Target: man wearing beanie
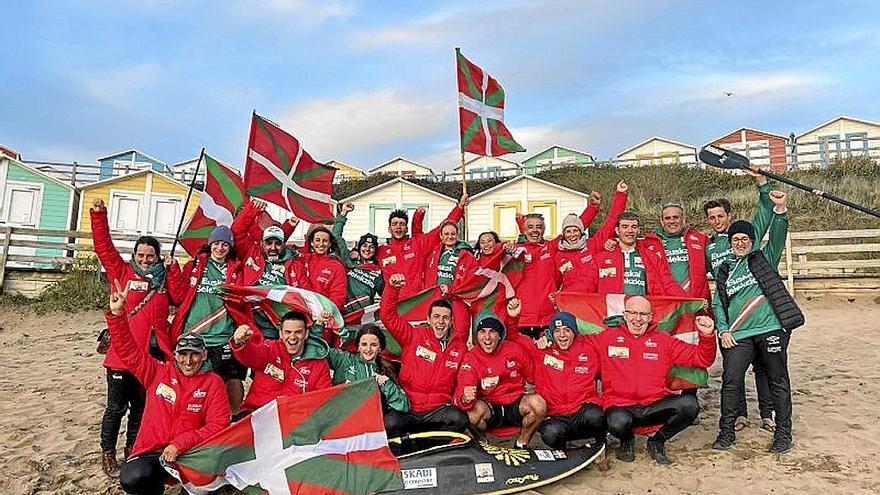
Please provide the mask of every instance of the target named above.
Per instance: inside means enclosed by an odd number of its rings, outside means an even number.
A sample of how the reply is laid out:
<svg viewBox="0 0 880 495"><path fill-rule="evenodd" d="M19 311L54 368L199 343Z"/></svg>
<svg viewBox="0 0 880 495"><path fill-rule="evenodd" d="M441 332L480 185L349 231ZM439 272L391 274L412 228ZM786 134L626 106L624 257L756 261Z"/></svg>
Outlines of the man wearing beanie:
<svg viewBox="0 0 880 495"><path fill-rule="evenodd" d="M238 257L243 262L241 285L289 285L295 287L302 287L306 285L306 270L299 258L299 253L285 245L286 234L281 227L273 224L265 228L257 240L252 237L257 217L265 211L266 203L254 201L246 206L232 223L231 230L234 235L234 249ZM278 329L257 305L237 307L228 304L229 309L233 311L236 319L258 328L264 337L270 339L279 339Z"/></svg>
<svg viewBox="0 0 880 495"><path fill-rule="evenodd" d="M379 267L376 261L376 254L379 246L378 237L371 233L366 233L359 238L354 252L350 251L344 238L343 233L348 213L355 209L354 203L349 202L344 204L332 227L332 233L340 247L341 260L346 269L347 277L347 288L346 301L344 307L340 309L345 317L361 311L366 307L374 303L377 296L381 295L385 284Z"/></svg>
<svg viewBox="0 0 880 495"><path fill-rule="evenodd" d="M518 343L505 341L506 325L494 316L486 316L477 323L473 331L474 346L465 356L458 375L458 382L454 396L455 404L467 412L471 427L480 433L503 426L520 426L521 430L515 442L515 448L523 448L530 442L546 413L546 403L539 394L527 394L525 388L526 381L533 381L534 369L532 359ZM514 297L508 304L508 325L514 328L521 309L520 301Z"/></svg>
<svg viewBox="0 0 880 495"><path fill-rule="evenodd" d="M771 394L776 426L769 452L781 454L789 451L792 444L791 393L787 362L787 350L791 332L804 323L804 318L776 270L780 260L788 230L787 195L780 191L772 191L769 196L774 205L774 214L770 222L768 243L760 250L754 226L748 222L740 220L732 223L727 233L733 249L734 258L725 260L718 269L713 305L718 324L723 362L719 432L712 448L729 449L736 440L735 424L746 371L751 362L760 363L766 372Z"/></svg>
<svg viewBox="0 0 880 495"><path fill-rule="evenodd" d="M546 323L554 313L554 306L548 297L563 284L565 274L570 270L567 261L571 261L571 268L578 268L574 260L579 258L578 265L586 258L587 253L571 252L563 259L556 259L564 234L549 242L544 240L545 222L542 215L533 213L517 217L521 233L525 236L525 241L517 244L521 250L520 259L524 262L523 279L517 288L517 295L523 301L523 305L519 331L534 339L546 331ZM625 208L628 187L622 180L617 186L612 208L617 209ZM581 230L592 221L599 209L593 204L588 206L581 216ZM587 251L601 249L603 241L599 244L597 236L596 240L584 240ZM568 274L565 280L572 281L578 279L581 269ZM566 289L572 284L567 282ZM573 254L576 258L569 258Z"/></svg>
<svg viewBox="0 0 880 495"><path fill-rule="evenodd" d="M589 337L578 334L576 318L571 313L558 312L551 318L546 337L551 346L541 349L530 339L520 335L517 340L531 356L535 370L534 374L535 392L543 398L547 405L547 416L539 427L542 441L553 449L566 449L568 441L590 439L604 443L606 434L603 414L595 381L599 376L599 357Z"/></svg>
<svg viewBox="0 0 880 495"><path fill-rule="evenodd" d="M587 229L598 210L600 197L598 193L592 191L590 200L593 213L592 217L585 214L592 209L588 208L580 217L570 214L565 217L562 224L562 232L556 243L557 248L554 256L557 269L560 273L562 280L560 290L569 290L576 285L576 280L584 275L594 254L604 249L605 242L614 236L615 220L619 214L626 210L628 186L622 180L617 186L613 198L611 207L602 226L591 236L587 236Z"/></svg>
<svg viewBox="0 0 880 495"><path fill-rule="evenodd" d="M706 202L703 207L707 222L713 231L705 247L706 268L717 280L717 271L723 262L734 257L727 232L735 217L730 203L727 199L722 198ZM764 176L752 171L745 172L756 181L759 202L751 223L755 229L755 239L760 240L764 238L772 218L774 205L769 195L773 188ZM769 388L766 375L758 361L753 366L759 410L762 422L762 428L772 430L775 426ZM748 411L744 387L740 396L735 430L739 430L748 425Z"/></svg>
<svg viewBox="0 0 880 495"><path fill-rule="evenodd" d="M207 243L195 258L185 265L182 277L169 277L168 284L179 284L185 287L185 294L172 323L173 336L178 336L185 333L197 333L204 338L207 348L207 366L221 377L225 383L232 413L236 414L244 394L243 382L247 370L233 356L228 341L235 329L235 324L225 303L219 295L219 287L223 284L239 284L241 279L240 264L231 255L235 243L232 231L227 226L217 226L212 230Z"/></svg>
<svg viewBox="0 0 880 495"><path fill-rule="evenodd" d="M621 440L617 458L625 462L633 462L635 458L635 443L634 428L662 425L647 441L647 453L659 464L671 464L665 449L666 442L688 427L698 415L699 406L695 395L671 393L666 384L666 377L673 366L682 366L708 368L714 361L716 353L714 322L708 316L698 316L695 321L699 344L690 344L671 335L657 330L653 317L651 301L642 296L633 296L626 299L624 306L623 324L606 328L594 337L600 362L602 386L601 400L609 433Z"/></svg>

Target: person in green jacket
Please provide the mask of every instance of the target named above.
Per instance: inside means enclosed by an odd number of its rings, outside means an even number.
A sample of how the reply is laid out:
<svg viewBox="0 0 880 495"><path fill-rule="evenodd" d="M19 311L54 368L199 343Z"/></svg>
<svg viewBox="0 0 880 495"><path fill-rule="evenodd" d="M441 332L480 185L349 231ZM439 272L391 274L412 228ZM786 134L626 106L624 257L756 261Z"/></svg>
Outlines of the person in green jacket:
<svg viewBox="0 0 880 495"><path fill-rule="evenodd" d="M713 307L720 339L723 362L720 429L712 448L724 450L731 447L735 441L735 422L740 394L744 388L745 373L750 363L760 363L766 371L776 420L773 442L769 450L772 454L790 451L792 439L791 411L792 407L790 382L787 366L787 350L791 330L803 322L802 314L786 290L776 270L782 254L788 229L787 195L780 191L772 191L769 196L775 205L769 225L769 241L762 249L753 224L742 220L734 222L728 230L734 256L725 260L718 270L716 292L713 299ZM791 313L800 315L800 322L792 325Z"/></svg>
<svg viewBox="0 0 880 495"><path fill-rule="evenodd" d="M376 262L375 256L378 248L378 237L369 233L363 235L359 240L354 251L350 251L343 236L343 232L348 213L354 210L354 204L349 202L344 204L332 227L332 234L339 244L341 260L347 271L347 288L346 301L344 307L340 309L343 315L349 315L375 303L376 297L381 295L384 285L384 280L379 266Z"/></svg>
<svg viewBox="0 0 880 495"><path fill-rule="evenodd" d="M331 348L326 358L333 373L332 380L334 385L353 382L374 377L382 394L384 410L392 409L403 413L410 412L410 402L406 394L394 378L395 374L392 365L379 355L386 347L385 335L377 325L368 324L362 326L358 331L355 338L356 353ZM322 313L320 321L330 315Z"/></svg>

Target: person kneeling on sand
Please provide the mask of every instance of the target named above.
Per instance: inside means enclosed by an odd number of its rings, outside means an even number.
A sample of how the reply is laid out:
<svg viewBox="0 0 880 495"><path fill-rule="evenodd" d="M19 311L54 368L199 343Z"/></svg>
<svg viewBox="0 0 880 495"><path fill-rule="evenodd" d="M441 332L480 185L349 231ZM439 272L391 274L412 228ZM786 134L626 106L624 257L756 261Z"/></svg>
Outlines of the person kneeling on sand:
<svg viewBox="0 0 880 495"><path fill-rule="evenodd" d="M648 453L659 464L671 464L665 452L665 443L691 424L700 410L695 395L670 393L666 385L667 374L673 366L684 366L708 368L714 362L716 351L713 320L706 316L697 316L696 322L699 338L699 344L687 343L667 333L658 331L652 321L652 305L644 296L633 296L625 301L624 324L606 328L594 337L601 362L602 400L608 429L621 443L617 458L625 462L634 462L635 439L633 429L637 427L663 425L647 442Z"/></svg>
<svg viewBox="0 0 880 495"><path fill-rule="evenodd" d="M115 289L110 296L110 310L106 318L113 343L119 356L146 389L146 404L142 421L130 458L121 466L120 483L125 493L150 495L163 493L167 473L160 463L160 458L167 462L174 462L181 453L228 426L230 410L223 380L217 374L200 371L207 354L204 338L196 334L184 334L177 339L174 351L174 360L163 363L151 357L137 345L129 327L124 308L128 289L123 290L119 282L114 280Z"/></svg>
<svg viewBox="0 0 880 495"><path fill-rule="evenodd" d="M533 381L534 369L532 359L518 342L505 342L506 326L495 316L488 316L479 321L475 328L473 338L476 344L465 356L459 371L455 399L455 404L467 412L471 427L478 432L483 432L503 426L522 426L514 446L522 449L528 444L546 414L547 406L543 398L536 394L527 394L525 389L526 381ZM513 321L506 325L516 330L521 303L515 298L508 303L508 312Z"/></svg>

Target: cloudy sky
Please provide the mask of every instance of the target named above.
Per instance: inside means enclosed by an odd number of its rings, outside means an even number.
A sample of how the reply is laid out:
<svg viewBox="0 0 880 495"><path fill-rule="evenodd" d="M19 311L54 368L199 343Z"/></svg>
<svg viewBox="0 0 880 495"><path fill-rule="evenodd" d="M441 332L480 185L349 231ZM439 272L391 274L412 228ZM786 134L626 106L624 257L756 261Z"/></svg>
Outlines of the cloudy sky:
<svg viewBox="0 0 880 495"><path fill-rule="evenodd" d="M237 165L243 161L251 110L255 109L296 135L317 160L337 159L365 169L401 154L444 171L456 163L458 140L454 55L455 46L500 81L507 93L505 122L528 152L512 157L518 161L552 144L563 144L606 158L654 134L697 145L744 125L781 134L801 132L841 114L880 122L880 29L880 4L870 1L711 2L707 1L402 1L282 0L232 2L149 0L6 2L0 34L0 143L16 149L28 160L95 162L95 158L134 147L171 164L195 156L202 145L218 158Z"/></svg>

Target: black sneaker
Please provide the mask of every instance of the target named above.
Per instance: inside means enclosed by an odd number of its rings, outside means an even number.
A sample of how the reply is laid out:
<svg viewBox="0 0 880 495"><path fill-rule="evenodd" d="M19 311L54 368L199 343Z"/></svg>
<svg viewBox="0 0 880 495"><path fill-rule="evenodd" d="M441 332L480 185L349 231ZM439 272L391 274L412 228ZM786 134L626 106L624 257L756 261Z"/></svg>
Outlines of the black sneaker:
<svg viewBox="0 0 880 495"><path fill-rule="evenodd" d="M632 438L628 440L622 440L618 451L617 458L618 459L624 462L633 462L635 459L635 438Z"/></svg>
<svg viewBox="0 0 880 495"><path fill-rule="evenodd" d="M736 437L734 433L730 433L720 432L717 437L712 446L713 449L718 450L726 450L731 448L736 441Z"/></svg>
<svg viewBox="0 0 880 495"><path fill-rule="evenodd" d="M655 437L650 437L647 441L647 451L650 457L656 461L659 465L668 465L672 463L667 456L665 450L665 442L654 438Z"/></svg>
<svg viewBox="0 0 880 495"><path fill-rule="evenodd" d="M769 449L768 448L768 452L776 454L784 454L790 451L792 447L792 440L790 436L786 435L775 435L772 443Z"/></svg>

